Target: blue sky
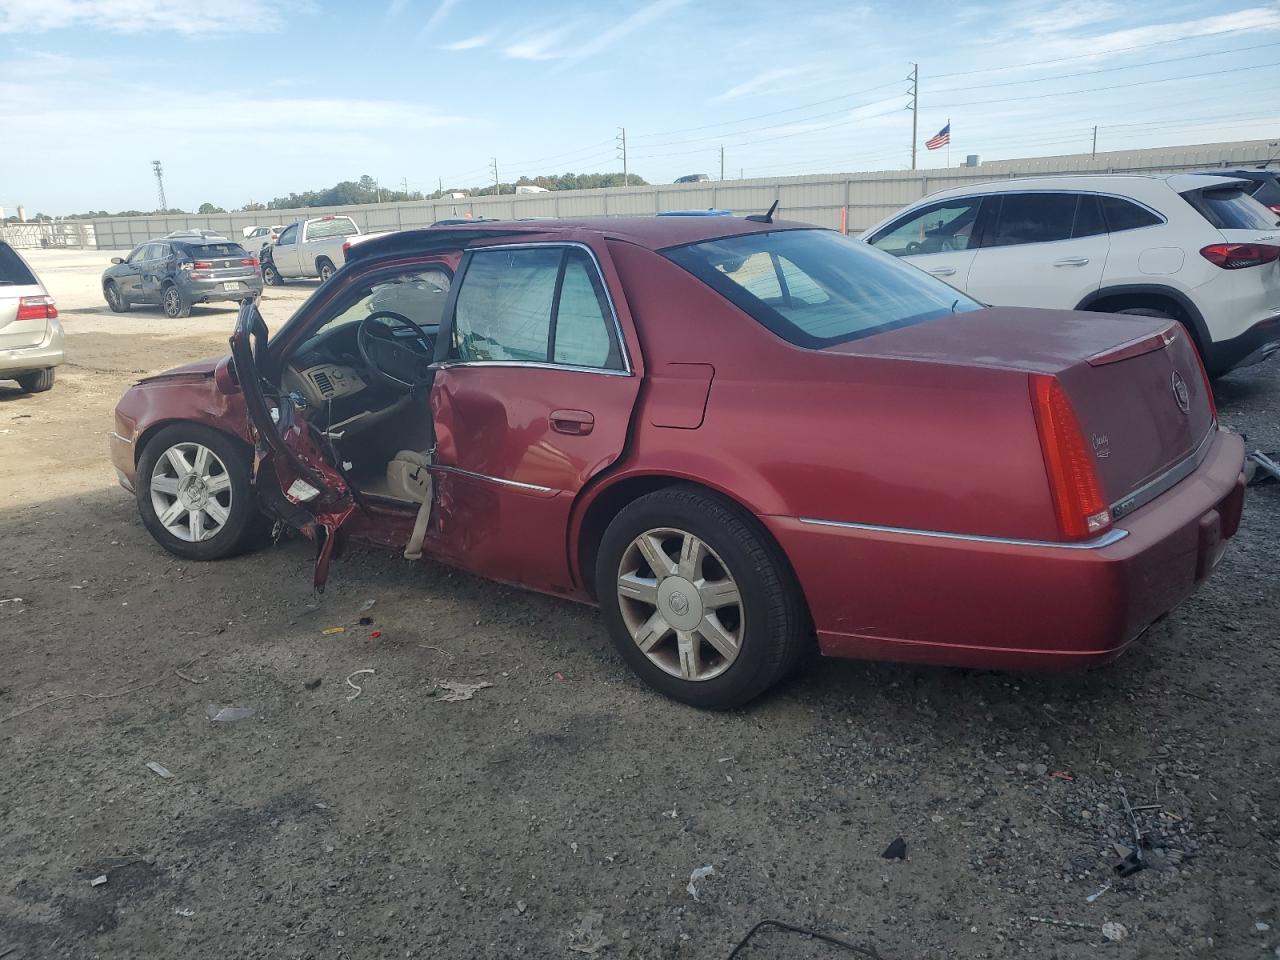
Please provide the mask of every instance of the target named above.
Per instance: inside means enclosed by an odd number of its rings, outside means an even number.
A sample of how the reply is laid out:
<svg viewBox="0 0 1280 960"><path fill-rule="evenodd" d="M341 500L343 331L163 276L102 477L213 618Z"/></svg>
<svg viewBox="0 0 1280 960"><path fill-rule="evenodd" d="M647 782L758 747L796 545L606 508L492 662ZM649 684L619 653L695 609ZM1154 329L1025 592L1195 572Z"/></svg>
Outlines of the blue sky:
<svg viewBox="0 0 1280 960"><path fill-rule="evenodd" d="M1099 124L1099 150L1235 139L1280 138L1280 110L1272 106L1280 77L1280 2L1136 3L1120 0L854 3L825 0L363 0L209 0L0 0L0 205L57 214L93 209L152 208L156 203L150 160L163 160L169 203L191 210L206 200L227 208L370 174L386 184L421 190L483 183L496 156L503 181L524 174L620 170L614 139L619 125L628 128L630 170L655 183L698 171L717 177L722 143L727 178L907 167L912 136L904 82L914 60L921 64L920 166L940 166L976 152L986 159L1087 151L1092 125ZM952 151L924 152L922 142L952 120Z"/></svg>

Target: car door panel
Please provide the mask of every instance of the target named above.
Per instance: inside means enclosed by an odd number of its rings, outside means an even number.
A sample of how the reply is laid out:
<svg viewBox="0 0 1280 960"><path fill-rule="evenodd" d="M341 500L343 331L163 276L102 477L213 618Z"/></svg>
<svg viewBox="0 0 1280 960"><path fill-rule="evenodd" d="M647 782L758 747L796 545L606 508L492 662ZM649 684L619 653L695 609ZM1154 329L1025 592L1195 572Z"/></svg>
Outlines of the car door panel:
<svg viewBox="0 0 1280 960"><path fill-rule="evenodd" d="M992 305L1072 309L1100 287L1111 243L1095 195L1032 191L1002 195L993 202L968 279L968 294Z"/></svg>
<svg viewBox="0 0 1280 960"><path fill-rule="evenodd" d="M276 243L272 248L272 260L277 270L282 276L291 277L298 277L298 255L301 227L297 225L292 225L282 232Z"/></svg>
<svg viewBox="0 0 1280 960"><path fill-rule="evenodd" d="M142 296L142 289L141 285L143 264L149 244L143 244L132 252L127 260L121 266L121 273L117 276L117 281L124 296L129 300L135 302L141 302Z"/></svg>
<svg viewBox="0 0 1280 960"><path fill-rule="evenodd" d="M141 277L141 290L144 301L148 303L159 303L161 298L161 290L168 274L169 260L172 253L172 247L166 243L155 243L148 246L148 256L143 265Z"/></svg>

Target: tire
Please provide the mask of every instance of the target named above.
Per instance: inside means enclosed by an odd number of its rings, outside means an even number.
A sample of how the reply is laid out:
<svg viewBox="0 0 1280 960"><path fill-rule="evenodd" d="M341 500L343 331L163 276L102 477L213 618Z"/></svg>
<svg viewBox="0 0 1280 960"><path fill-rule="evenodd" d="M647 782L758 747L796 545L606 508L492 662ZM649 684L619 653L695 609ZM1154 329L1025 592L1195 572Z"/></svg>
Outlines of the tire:
<svg viewBox="0 0 1280 960"><path fill-rule="evenodd" d="M810 645L807 610L786 559L754 518L730 502L695 487L681 485L647 494L622 509L609 525L601 541L596 567L597 594L605 624L622 657L647 684L673 699L704 709L728 709L749 702L786 676ZM679 558L691 540L702 547L689 552L698 559L687 565ZM668 569L660 576L645 557L652 557ZM661 549L666 561L659 560L653 550ZM647 653L640 644L651 640Z"/></svg>
<svg viewBox="0 0 1280 960"><path fill-rule="evenodd" d="M331 261L326 257L318 258L316 265L319 278L322 283L327 282L337 270Z"/></svg>
<svg viewBox="0 0 1280 960"><path fill-rule="evenodd" d="M279 273L272 262L267 262L262 264L262 273L265 286L280 286L284 285L284 279Z"/></svg>
<svg viewBox="0 0 1280 960"><path fill-rule="evenodd" d="M47 368L42 370L18 376L16 379L21 389L27 393L35 393L49 391L55 382L55 368Z"/></svg>
<svg viewBox="0 0 1280 960"><path fill-rule="evenodd" d="M174 284L169 284L164 287L161 296L161 304L166 316L172 319L178 319L188 317L191 311L192 305L188 297Z"/></svg>
<svg viewBox="0 0 1280 960"><path fill-rule="evenodd" d="M250 480L251 471L248 451L235 439L208 426L181 421L161 429L149 439L140 454L135 485L140 518L155 540L170 553L191 560L215 560L241 553L250 546L263 523ZM204 466L200 484L184 483L181 472L168 453L175 448L188 469ZM200 521L193 521L192 503L199 505ZM200 448L207 452L206 458L199 458ZM209 508L215 502L221 510ZM158 484L160 478L170 482Z"/></svg>
<svg viewBox="0 0 1280 960"><path fill-rule="evenodd" d="M104 288L104 296L108 305L113 312L120 313L128 312L130 308L130 303L120 290L117 284L113 281L109 281Z"/></svg>

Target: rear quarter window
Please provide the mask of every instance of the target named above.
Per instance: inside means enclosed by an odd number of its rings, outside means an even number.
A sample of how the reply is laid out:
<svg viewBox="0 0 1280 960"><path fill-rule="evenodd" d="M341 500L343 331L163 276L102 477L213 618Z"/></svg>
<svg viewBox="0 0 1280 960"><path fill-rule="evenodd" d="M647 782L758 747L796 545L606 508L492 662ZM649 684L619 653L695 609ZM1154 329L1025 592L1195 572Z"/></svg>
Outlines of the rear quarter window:
<svg viewBox="0 0 1280 960"><path fill-rule="evenodd" d="M7 243L0 242L0 286L17 286L34 285L38 282L34 275L21 258Z"/></svg>

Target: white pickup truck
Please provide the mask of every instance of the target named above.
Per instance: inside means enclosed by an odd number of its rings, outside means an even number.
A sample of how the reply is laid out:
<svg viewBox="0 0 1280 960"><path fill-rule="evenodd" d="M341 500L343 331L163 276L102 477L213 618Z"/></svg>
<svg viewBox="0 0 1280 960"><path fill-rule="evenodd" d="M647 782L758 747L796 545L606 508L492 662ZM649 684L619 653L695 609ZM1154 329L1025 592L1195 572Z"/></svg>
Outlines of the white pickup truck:
<svg viewBox="0 0 1280 960"><path fill-rule="evenodd" d="M319 278L324 282L345 263L344 244L355 244L384 233L362 233L351 217L329 215L321 217L297 221L282 230L275 242L264 247L261 255L263 279L267 285L278 285L290 278Z"/></svg>

